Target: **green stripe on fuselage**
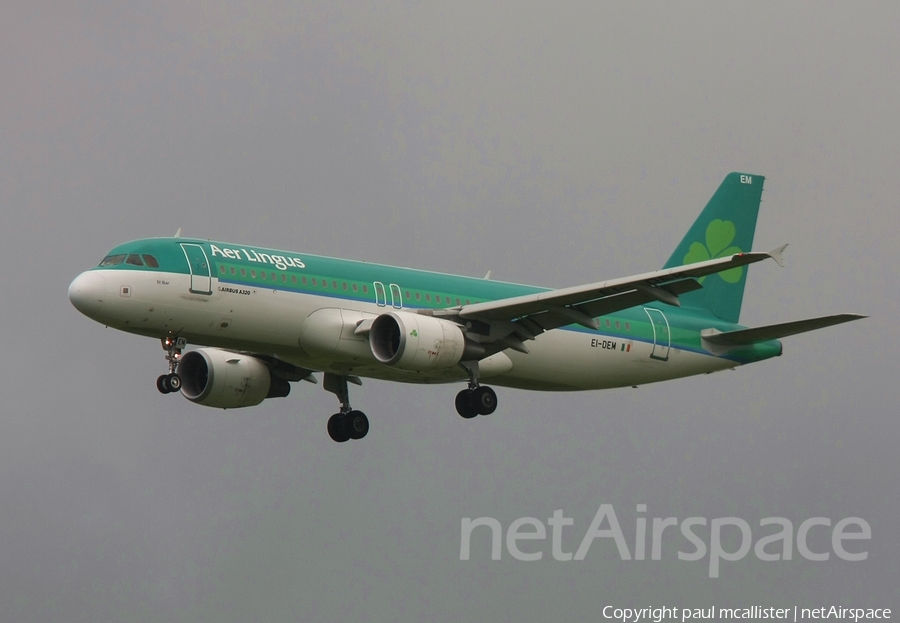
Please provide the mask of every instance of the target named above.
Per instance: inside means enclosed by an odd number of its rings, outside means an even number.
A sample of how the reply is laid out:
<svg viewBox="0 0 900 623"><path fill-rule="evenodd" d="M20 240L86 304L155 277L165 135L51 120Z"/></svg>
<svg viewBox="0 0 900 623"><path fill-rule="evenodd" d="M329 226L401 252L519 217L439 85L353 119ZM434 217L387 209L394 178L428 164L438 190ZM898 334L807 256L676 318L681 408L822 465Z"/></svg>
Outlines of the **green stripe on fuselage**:
<svg viewBox="0 0 900 623"><path fill-rule="evenodd" d="M186 238L155 238L134 241L114 247L108 254L152 254L159 263L159 268L139 267L131 265L103 266L102 270L139 270L191 274L181 244L201 245L210 261L210 274L222 283L317 295L369 304L376 303L375 281L383 284L385 309L392 308L391 284L399 285L403 308L416 309L448 308L471 303L495 300L550 290L540 287L335 258ZM662 304L648 305L661 310L670 324L670 347L710 355L701 345L700 331L711 328L727 331L743 328L710 315ZM593 330L571 324L561 329L597 335L623 341L654 343L654 329L643 307L634 307L600 318L600 330ZM732 350L721 357L740 363L748 363L781 354L780 342L772 341Z"/></svg>

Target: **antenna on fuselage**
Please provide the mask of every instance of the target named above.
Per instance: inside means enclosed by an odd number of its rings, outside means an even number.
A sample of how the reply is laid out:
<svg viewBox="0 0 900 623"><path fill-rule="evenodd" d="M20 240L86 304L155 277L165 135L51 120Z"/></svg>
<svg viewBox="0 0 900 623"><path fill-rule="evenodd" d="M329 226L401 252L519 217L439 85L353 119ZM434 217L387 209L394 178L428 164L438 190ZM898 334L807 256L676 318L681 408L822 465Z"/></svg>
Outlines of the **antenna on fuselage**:
<svg viewBox="0 0 900 623"><path fill-rule="evenodd" d="M182 229L183 228L179 227L173 237L176 238L180 238L182 233Z"/></svg>

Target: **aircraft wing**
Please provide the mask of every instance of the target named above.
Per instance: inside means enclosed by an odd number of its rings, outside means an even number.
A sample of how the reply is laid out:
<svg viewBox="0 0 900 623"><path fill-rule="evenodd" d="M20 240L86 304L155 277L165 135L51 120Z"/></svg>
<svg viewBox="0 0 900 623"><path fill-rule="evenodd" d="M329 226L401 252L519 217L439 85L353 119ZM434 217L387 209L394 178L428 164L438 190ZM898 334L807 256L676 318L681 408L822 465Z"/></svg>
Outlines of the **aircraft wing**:
<svg viewBox="0 0 900 623"><path fill-rule="evenodd" d="M726 257L595 283L487 302L472 304L445 311L466 320L480 321L491 326L490 336L501 339L506 335L516 334L519 339L531 339L544 331L575 323L591 328L598 328L597 317L645 303L656 301L679 306L678 295L703 287L695 280L701 277L772 258L780 264L785 245L769 252L741 253ZM519 340L510 347L522 346Z"/></svg>

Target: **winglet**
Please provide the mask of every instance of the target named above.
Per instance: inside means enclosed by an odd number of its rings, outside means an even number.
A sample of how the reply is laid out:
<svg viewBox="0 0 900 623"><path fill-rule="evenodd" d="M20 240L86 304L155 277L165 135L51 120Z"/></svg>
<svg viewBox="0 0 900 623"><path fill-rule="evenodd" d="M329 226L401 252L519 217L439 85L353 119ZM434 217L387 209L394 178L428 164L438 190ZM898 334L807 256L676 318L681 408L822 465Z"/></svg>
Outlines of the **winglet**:
<svg viewBox="0 0 900 623"><path fill-rule="evenodd" d="M179 227L173 237L176 238L180 238L182 234L182 229L183 228Z"/></svg>
<svg viewBox="0 0 900 623"><path fill-rule="evenodd" d="M784 266L783 253L786 248L789 244L785 244L781 246L768 252L768 254L771 258L775 260L778 265L783 268Z"/></svg>

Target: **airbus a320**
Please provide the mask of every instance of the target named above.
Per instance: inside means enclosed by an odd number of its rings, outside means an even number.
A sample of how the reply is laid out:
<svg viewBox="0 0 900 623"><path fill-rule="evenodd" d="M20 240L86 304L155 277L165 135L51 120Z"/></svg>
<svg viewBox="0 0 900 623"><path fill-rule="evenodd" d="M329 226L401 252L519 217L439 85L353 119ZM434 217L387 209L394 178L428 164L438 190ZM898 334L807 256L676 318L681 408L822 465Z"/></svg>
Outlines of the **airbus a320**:
<svg viewBox="0 0 900 623"><path fill-rule="evenodd" d="M784 246L768 252L751 252L764 177L734 172L727 176L661 270L557 290L222 242L176 237L133 240L111 250L98 265L77 276L68 289L70 301L84 315L107 326L161 341L168 368L156 381L161 393L179 393L196 404L227 409L259 405L264 399L287 396L294 382L317 382L320 373L326 390L337 395L340 410L327 420L327 433L337 442L364 438L370 429L367 415L351 407L348 387L366 377L408 383L465 383L455 399L456 411L464 418L489 415L497 408L497 395L490 385L542 391L590 390L639 385L727 369L781 355L780 338L861 318L860 314L841 314L752 328L738 324L748 265L770 258L781 264Z"/></svg>

